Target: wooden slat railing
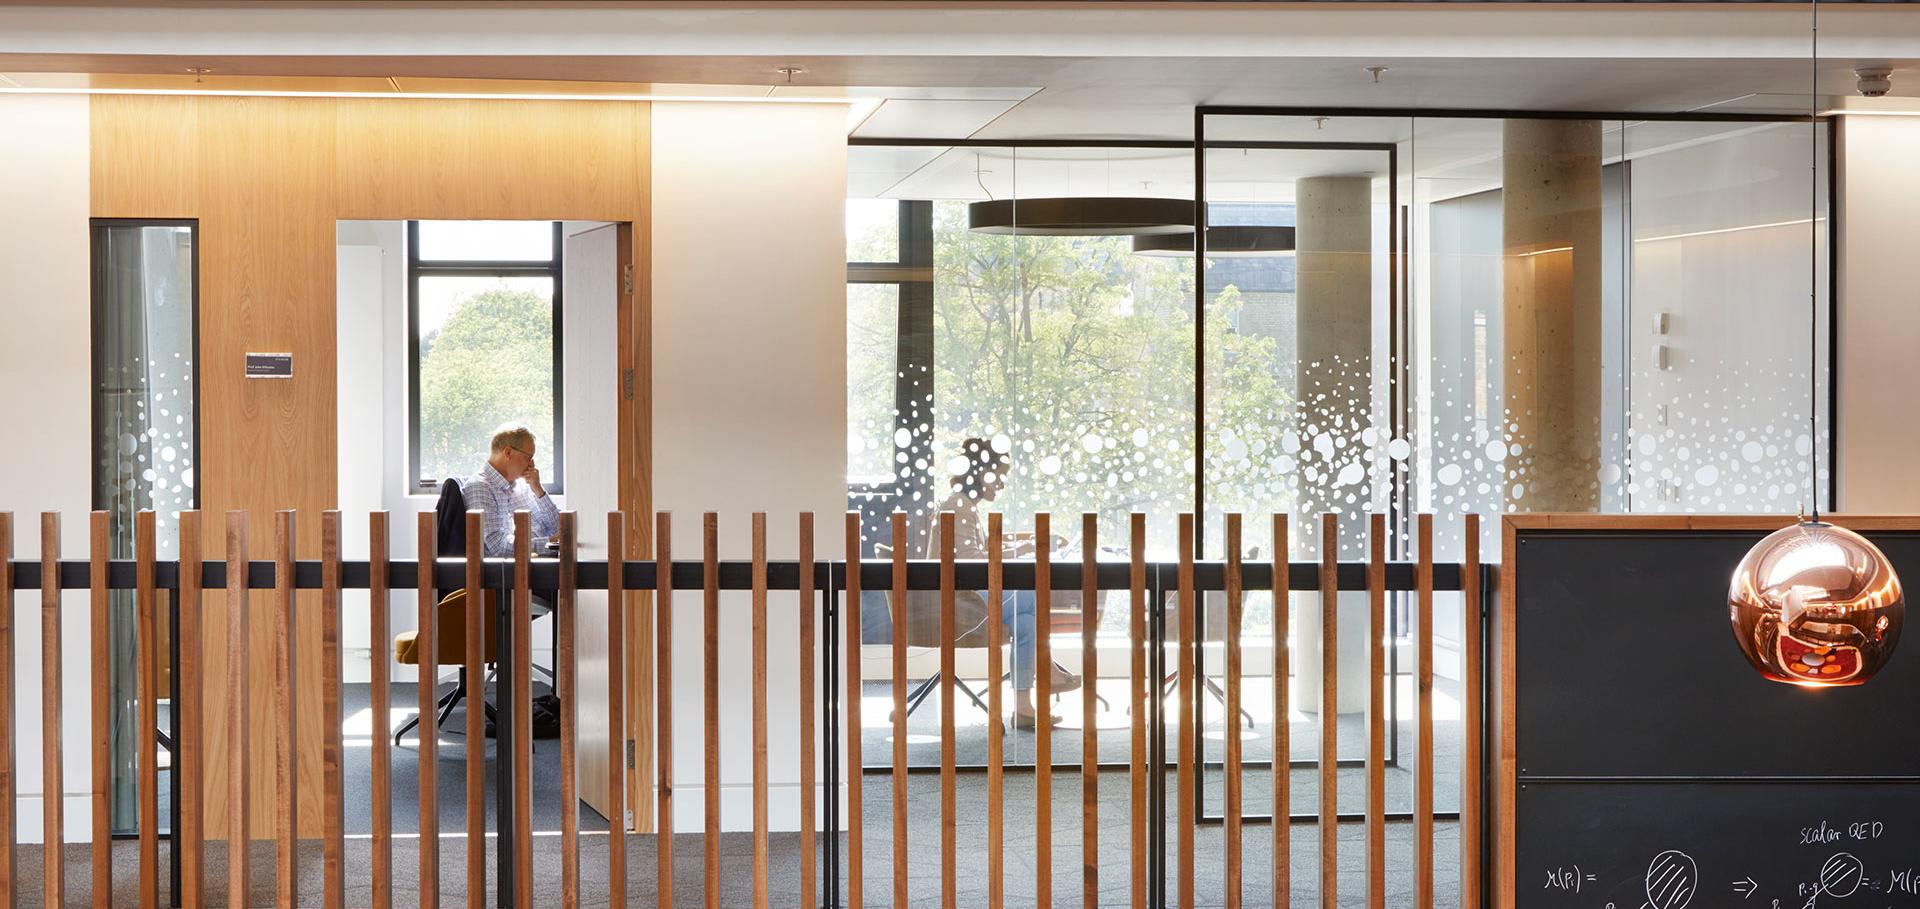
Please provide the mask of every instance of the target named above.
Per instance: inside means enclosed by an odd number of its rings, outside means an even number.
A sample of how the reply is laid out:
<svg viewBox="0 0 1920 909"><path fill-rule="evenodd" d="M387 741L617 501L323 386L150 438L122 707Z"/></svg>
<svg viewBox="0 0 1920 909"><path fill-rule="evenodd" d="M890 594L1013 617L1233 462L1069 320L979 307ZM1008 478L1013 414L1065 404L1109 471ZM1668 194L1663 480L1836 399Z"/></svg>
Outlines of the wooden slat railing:
<svg viewBox="0 0 1920 909"><path fill-rule="evenodd" d="M159 682L154 567L157 548L155 514L143 511L135 519L136 587L136 670L140 703L137 711L136 756L139 778L137 786L141 793L157 792L158 778L157 712ZM155 909L159 904L158 865L158 803L156 798L143 795L139 809L139 899L142 909ZM234 515L230 517L229 542L232 546L232 520L241 520L242 544L244 548L244 516ZM232 686L233 671L229 668L229 691L246 689Z"/></svg>
<svg viewBox="0 0 1920 909"><path fill-rule="evenodd" d="M9 513L0 513L0 909L14 909L18 887L17 860L17 808L18 786L15 768L17 728L16 724L15 635L13 540L14 533L13 516Z"/></svg>
<svg viewBox="0 0 1920 909"><path fill-rule="evenodd" d="M107 790L112 704L98 675L110 663L113 590L133 590L138 681L139 902L159 907L157 708L164 655L162 609L177 609L179 738L171 765L178 790L182 905L201 907L206 797L200 763L208 734L223 748L227 900L243 905L254 882L248 861L250 712L245 697L229 697L223 717L201 714L202 583L224 588L227 691L248 692L255 589L271 589L263 641L270 643L274 792L275 904L299 903L299 801L298 724L295 691L304 659L318 659L320 744L321 905L341 909L347 902L341 640L343 589L368 589L375 639L389 632L388 595L411 588L418 594L419 710L430 718L436 702L438 588L464 584L467 741L483 742L487 591L509 588L504 660L530 667L533 591L552 588L558 629L555 686L560 699L559 859L563 909L582 905L577 776L579 681L573 667L577 590L609 591L609 728L624 729L625 591L657 592L654 761L657 902L672 905L672 598L675 582L701 581L704 904L729 903L721 870L721 591L749 594L752 780L750 901L758 909L786 900L773 884L769 598L776 589L798 593L799 808L802 819L816 816L815 714L845 723L848 906L863 903L861 590L887 587L896 628L905 628L913 591L939 593L939 898L943 909L968 903L962 848L956 593L981 588L995 613L1008 589L1034 592L1034 654L1034 903L1052 905L1052 818L1051 642L1055 582L1079 592L1081 904L1099 904L1101 815L1099 601L1108 590L1127 590L1130 906L1149 906L1157 883L1150 795L1166 778L1146 754L1161 710L1148 667L1154 646L1173 646L1176 691L1171 726L1178 730L1174 880L1179 906L1213 902L1216 879L1226 907L1244 903L1244 602L1250 589L1273 592L1272 904L1290 905L1290 594L1301 571L1321 594L1321 654L1319 783L1320 905L1338 904L1337 622L1342 588L1367 592L1366 902L1385 907L1386 595L1413 595L1413 905L1435 905L1434 602L1437 590L1462 592L1465 640L1480 641L1479 518L1466 515L1464 564L1435 564L1433 516L1415 518L1413 564L1389 565L1385 517L1369 518L1367 562L1343 567L1337 559L1338 516L1320 516L1318 564L1289 562L1289 519L1274 514L1270 564L1242 564L1242 516L1226 515L1224 562L1195 561L1192 515L1180 516L1177 563L1147 562L1145 516L1130 516L1126 565L1100 563L1098 516L1082 515L1078 563L1055 564L1042 544L1030 564L1006 565L1002 516L987 514L985 564L957 561L954 515L940 515L936 558L908 559L905 515L894 516L889 564L863 562L858 515L848 515L844 572L814 559L812 515L800 515L796 561L769 553L765 513L752 514L750 561L721 561L717 514L704 514L700 562L674 562L669 515L657 515L654 558L629 564L622 556L622 515L608 515L608 561L580 563L575 514L561 515L557 564L535 564L529 514L516 513L513 558L483 560L480 514L466 514L466 558L439 560L432 515L420 515L416 561L345 559L338 511L321 513L318 561L298 560L295 513L276 512L270 562L250 560L248 514L228 512L222 562L204 562L200 513L181 513L179 560L158 560L155 515L135 516L133 560L110 559L111 525L105 512L91 514L86 559L62 561L59 515L43 514L37 559L13 561L14 516L0 512L0 909L15 904L17 846L12 596L19 586L40 591L42 787L62 791L63 589L88 589L92 846L88 903L108 906L114 872ZM1224 865L1217 876L1196 869L1202 763L1201 612L1211 593L1224 594ZM496 845L517 906L532 906L535 867L530 675L511 672L511 836ZM1484 668L1479 646L1465 647L1460 876L1462 907L1476 909L1484 888L1479 874L1483 707L1474 700ZM393 869L388 667L373 661L371 905L391 909ZM890 643L892 896L895 906L909 901L908 684L904 633ZM1005 905L1005 727L987 718L985 904ZM420 732L420 906L437 909L440 885L436 739L430 720ZM487 906L486 759L483 747L466 748L467 903ZM844 689L816 700L816 595L843 614L844 645L827 636L825 659L846 658ZM819 868L812 822L800 836L800 893L840 897L839 868ZM624 823L608 832L609 903L627 905ZM67 900L61 850L43 850L43 901ZM1000 621L988 621L987 674L1000 679L1006 641ZM319 649L310 657L297 647L306 603L317 609ZM42 838L64 838L60 799L47 799ZM369 516L371 550L385 554L390 542L386 513ZM617 755L606 780L618 806L630 777ZM1170 641L1154 640L1155 609L1178 610ZM987 712L1004 719L1003 684L987 688ZM1036 540L1050 538L1050 515L1035 515Z"/></svg>
<svg viewBox="0 0 1920 909"><path fill-rule="evenodd" d="M437 730L426 724L436 711L436 684L438 676L437 597L433 583L421 576L417 582L418 714L421 720L419 747L419 895L420 909L438 909L440 898ZM435 514L420 513L417 527L417 566L435 565L437 550ZM376 891L388 887L376 881Z"/></svg>
<svg viewBox="0 0 1920 909"><path fill-rule="evenodd" d="M41 528L42 584L41 606L42 716L42 753L49 758L42 761L42 793L65 793L62 770L63 760L60 718L63 704L61 697L61 595L57 568L60 550L60 522L58 513L43 513ZM65 870L62 849L44 849L43 854L43 907L64 907ZM64 797L43 798L43 843L64 843Z"/></svg>
<svg viewBox="0 0 1920 909"><path fill-rule="evenodd" d="M248 515L243 511L230 511L227 515L226 543L227 577L225 606L227 611L226 672L228 750L227 755L227 905L231 907L250 906L249 812L250 780L247 772L251 719L248 707L251 637L248 572ZM157 906L158 857L152 865L154 900ZM146 671L151 691L157 691L156 672ZM147 655L157 655L157 647L151 644L143 650ZM148 887L147 868L142 868L143 891ZM149 801L157 806L157 800L143 797L143 809ZM147 572L152 572L151 559L146 558ZM151 607L146 624L152 628ZM155 725L143 720L143 728ZM157 822L141 832L157 828Z"/></svg>
<svg viewBox="0 0 1920 909"><path fill-rule="evenodd" d="M298 712L295 708L294 683L297 658L293 572L295 538L294 511L275 512L275 561L272 628L274 667L272 686L275 718L274 767L275 790L280 800L275 809L276 878L275 899L277 909L294 909L298 886L296 827L299 809L297 775Z"/></svg>

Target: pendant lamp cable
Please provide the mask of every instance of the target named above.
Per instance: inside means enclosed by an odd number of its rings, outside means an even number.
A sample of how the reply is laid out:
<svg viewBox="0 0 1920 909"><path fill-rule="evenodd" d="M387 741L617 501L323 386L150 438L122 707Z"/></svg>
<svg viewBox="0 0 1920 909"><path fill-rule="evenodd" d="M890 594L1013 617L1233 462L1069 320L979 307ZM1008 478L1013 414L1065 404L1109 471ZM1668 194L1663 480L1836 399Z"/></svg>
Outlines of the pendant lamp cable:
<svg viewBox="0 0 1920 909"><path fill-rule="evenodd" d="M1817 350L1818 345L1819 211L1818 22L1818 0L1809 0L1811 27L1810 47L1809 120L1810 149L1809 268L1809 497L1811 520L1818 523L1820 513L1818 464L1819 438L1817 416L1818 389L1817 384L1818 369Z"/></svg>

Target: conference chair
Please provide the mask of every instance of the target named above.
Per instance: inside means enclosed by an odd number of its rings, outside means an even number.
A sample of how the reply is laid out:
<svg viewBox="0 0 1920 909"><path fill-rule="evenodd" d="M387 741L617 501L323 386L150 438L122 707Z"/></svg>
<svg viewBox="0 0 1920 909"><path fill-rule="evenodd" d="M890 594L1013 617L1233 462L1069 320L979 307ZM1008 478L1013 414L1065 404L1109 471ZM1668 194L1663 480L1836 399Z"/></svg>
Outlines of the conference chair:
<svg viewBox="0 0 1920 909"><path fill-rule="evenodd" d="M459 677L452 689L437 699L434 729L439 729L456 706L465 698L467 689L466 634L467 590L458 588L442 597L436 607L436 661L441 666L459 667ZM401 664L419 666L422 662L417 631L409 630L396 635L394 642L394 659ZM498 660L497 625L491 620L484 622L483 661L489 667ZM407 720L393 736L395 746L399 745L404 735L420 724L420 714ZM482 597L490 616L498 604L498 594L488 589ZM482 700L488 720L496 719L495 706Z"/></svg>

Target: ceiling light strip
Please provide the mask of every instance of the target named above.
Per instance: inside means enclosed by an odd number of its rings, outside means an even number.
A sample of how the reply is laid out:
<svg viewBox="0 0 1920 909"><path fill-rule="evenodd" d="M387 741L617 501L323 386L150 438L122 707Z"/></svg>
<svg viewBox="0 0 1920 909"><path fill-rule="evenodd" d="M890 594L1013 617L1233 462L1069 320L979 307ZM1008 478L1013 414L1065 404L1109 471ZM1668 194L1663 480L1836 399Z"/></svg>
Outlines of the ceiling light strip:
<svg viewBox="0 0 1920 909"><path fill-rule="evenodd" d="M314 98L341 99L490 100L535 101L584 101L785 104L818 105L859 105L864 99L779 96L759 96L628 94L492 93L464 92L393 92L211 89L204 90L170 89L77 87L0 87L0 94L182 96Z"/></svg>

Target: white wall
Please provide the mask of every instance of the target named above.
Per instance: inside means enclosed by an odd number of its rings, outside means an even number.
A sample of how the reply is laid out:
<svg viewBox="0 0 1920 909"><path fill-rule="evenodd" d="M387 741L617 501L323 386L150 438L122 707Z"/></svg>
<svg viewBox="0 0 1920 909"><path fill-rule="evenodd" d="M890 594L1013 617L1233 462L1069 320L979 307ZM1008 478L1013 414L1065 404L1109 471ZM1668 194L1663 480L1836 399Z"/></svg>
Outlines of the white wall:
<svg viewBox="0 0 1920 909"><path fill-rule="evenodd" d="M1915 454L1920 451L1920 424L1912 418L1914 403L1920 396L1920 379L1910 367L1920 343L1920 255L1916 255L1913 213L1920 210L1920 119L1901 117L1851 117L1841 120L1840 293L1836 379L1838 383L1839 510L1852 513L1920 513L1920 481L1914 473Z"/></svg>
<svg viewBox="0 0 1920 909"><path fill-rule="evenodd" d="M84 97L0 95L0 220L0 325L0 419L32 428L25 443L0 447L0 473L10 478L0 509L14 513L16 559L40 557L40 511L63 512L61 547L67 558L85 558L91 497L91 434L89 190L89 100ZM90 838L90 789L88 611L84 591L71 591L64 596L62 617L65 828L69 841ZM19 839L40 842L42 819L40 596L24 590L15 597L16 711Z"/></svg>
<svg viewBox="0 0 1920 909"><path fill-rule="evenodd" d="M674 512L674 554L681 559L699 557L702 511L717 511L722 559L748 558L750 513L767 512L769 558L794 557L799 511L816 512L816 556L838 559L845 499L845 112L835 107L672 104L653 107L652 307L653 485L656 508ZM726 596L721 602L721 754L724 825L729 829L751 829L749 601L746 596ZM684 593L674 601L676 830L697 831L702 827L701 599ZM794 829L798 821L795 698L797 613L792 595L770 597L770 821L776 829Z"/></svg>

